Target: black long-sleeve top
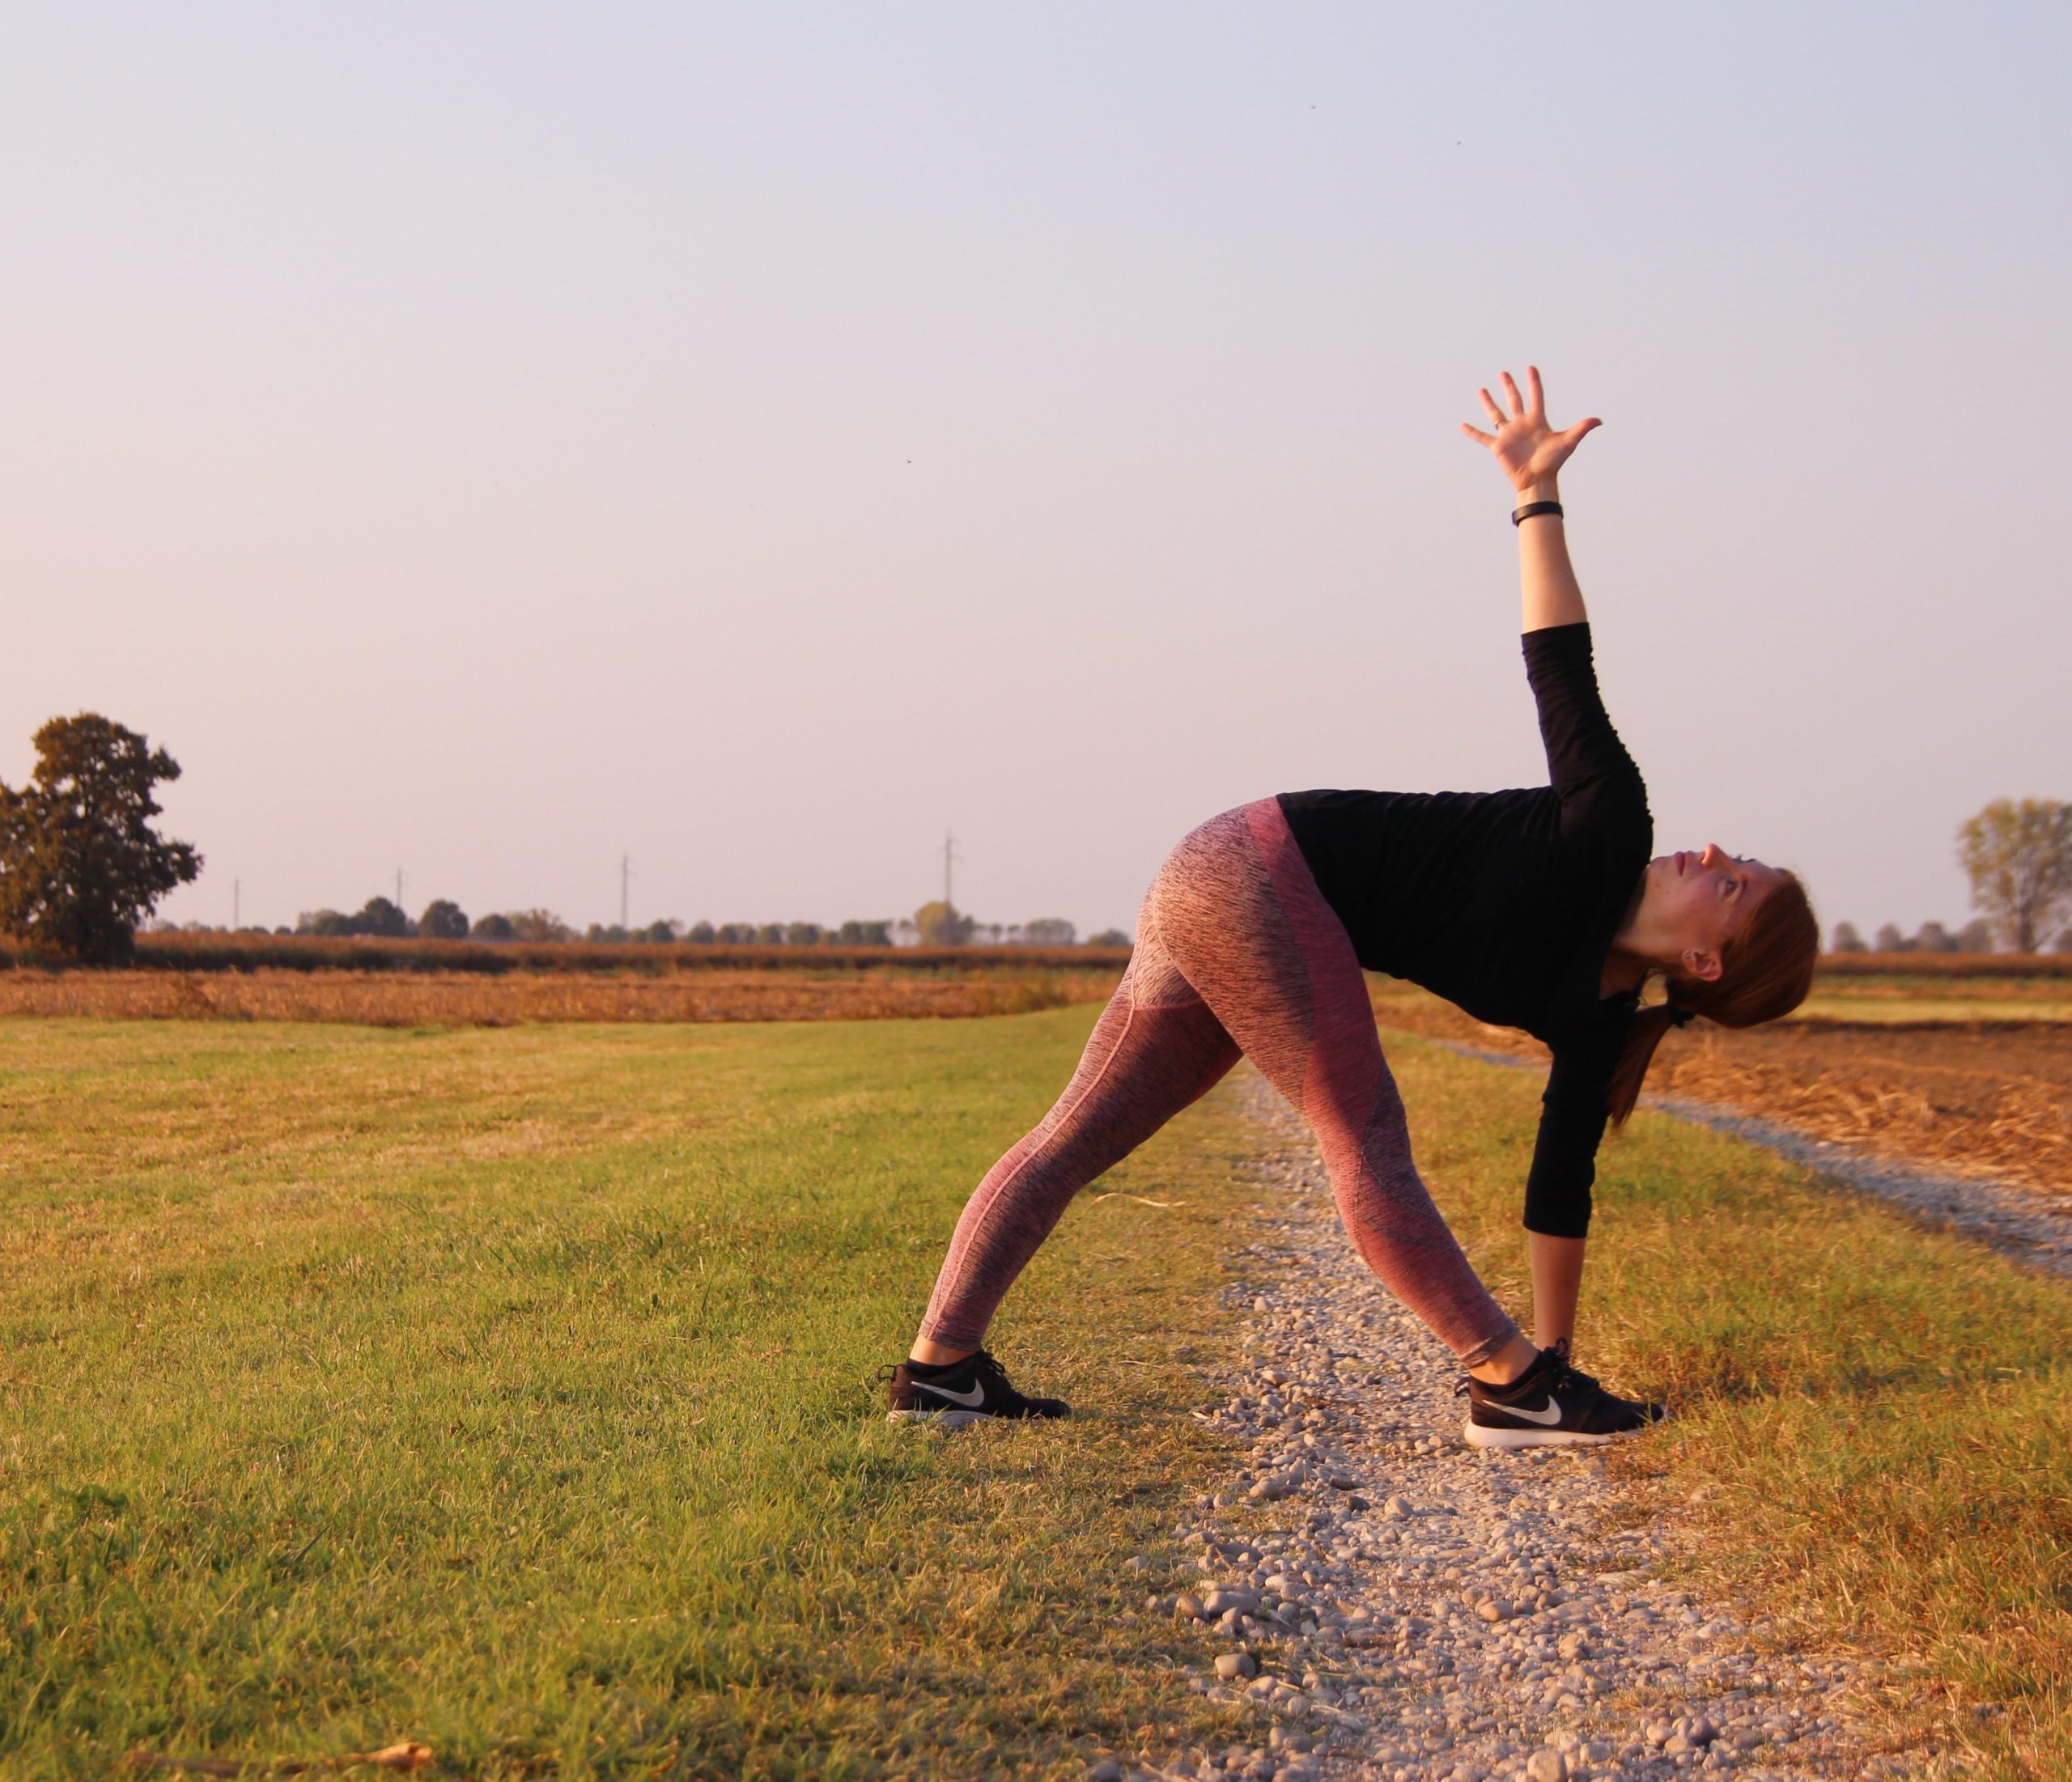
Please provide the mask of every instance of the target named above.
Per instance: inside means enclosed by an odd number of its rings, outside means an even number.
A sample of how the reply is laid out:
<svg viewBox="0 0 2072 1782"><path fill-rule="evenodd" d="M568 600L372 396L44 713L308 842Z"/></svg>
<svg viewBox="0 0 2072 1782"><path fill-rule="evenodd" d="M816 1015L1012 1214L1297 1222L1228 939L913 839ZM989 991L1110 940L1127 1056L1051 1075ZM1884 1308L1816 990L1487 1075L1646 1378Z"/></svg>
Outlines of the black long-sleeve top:
<svg viewBox="0 0 2072 1782"><path fill-rule="evenodd" d="M1565 1237L1586 1235L1611 1079L1638 1003L1637 993L1600 996L1601 974L1611 943L1637 895L1653 843L1644 782L1607 715L1595 681L1588 624L1581 622L1525 634L1522 647L1548 762L1549 786L1484 793L1318 791L1280 795L1279 802L1323 896L1346 926L1362 965L1418 983L1488 1024L1521 1028L1549 1045L1552 1059L1525 1199L1528 1229Z"/></svg>

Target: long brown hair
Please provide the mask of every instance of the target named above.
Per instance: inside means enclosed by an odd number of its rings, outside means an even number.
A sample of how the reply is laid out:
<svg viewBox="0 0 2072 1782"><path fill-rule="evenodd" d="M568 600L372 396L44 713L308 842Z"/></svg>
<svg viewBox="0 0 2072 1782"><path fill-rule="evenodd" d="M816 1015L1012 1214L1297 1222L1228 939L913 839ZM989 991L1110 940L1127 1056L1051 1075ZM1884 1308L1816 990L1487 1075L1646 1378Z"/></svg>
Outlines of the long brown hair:
<svg viewBox="0 0 2072 1782"><path fill-rule="evenodd" d="M1666 974L1669 1000L1641 1010L1636 1016L1612 1077L1608 1096L1609 1116L1615 1125L1623 1125L1636 1105L1651 1059L1668 1029L1699 1015L1730 1028L1747 1028L1788 1014L1804 999L1811 986L1819 948L1819 927L1807 893L1797 877L1788 872L1758 904L1742 931L1722 947L1721 976L1710 982L1672 970Z"/></svg>

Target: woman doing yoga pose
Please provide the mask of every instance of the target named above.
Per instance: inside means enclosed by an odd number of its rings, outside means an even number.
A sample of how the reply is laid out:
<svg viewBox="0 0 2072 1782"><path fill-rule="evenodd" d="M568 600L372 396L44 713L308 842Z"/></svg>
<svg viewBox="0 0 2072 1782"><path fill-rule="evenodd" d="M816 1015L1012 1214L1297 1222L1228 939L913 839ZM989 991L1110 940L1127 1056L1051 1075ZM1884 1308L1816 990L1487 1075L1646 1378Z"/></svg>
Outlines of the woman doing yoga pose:
<svg viewBox="0 0 2072 1782"><path fill-rule="evenodd" d="M1805 892L1791 873L1709 846L1651 859L1652 826L1642 779L1607 718L1594 680L1587 614L1567 551L1556 473L1597 420L1552 429L1535 369L1523 394L1505 373L1505 405L1480 392L1492 431L1463 430L1490 451L1518 492L1525 660L1547 751L1548 786L1480 794L1314 791L1263 800L1216 817L1181 840L1149 889L1130 964L1058 1104L987 1174L962 1212L909 1360L890 1372L893 1418L1060 1417L1064 1402L1020 1394L981 1344L1000 1300L1076 1195L1247 1057L1314 1128L1344 1226L1374 1273L1455 1352L1469 1373L1469 1441L1501 1447L1604 1441L1660 1419L1662 1407L1616 1398L1570 1362L1597 1150L1607 1122L1624 1122L1663 1033L1697 1016L1742 1028L1789 1013L1810 987L1819 934ZM1381 1050L1362 967L1418 982L1484 1022L1519 1028L1547 1042L1552 1058L1525 1199L1537 1340L1528 1341L1480 1279L1434 1207L1412 1163L1402 1103ZM1667 999L1641 1008L1646 981L1660 975Z"/></svg>

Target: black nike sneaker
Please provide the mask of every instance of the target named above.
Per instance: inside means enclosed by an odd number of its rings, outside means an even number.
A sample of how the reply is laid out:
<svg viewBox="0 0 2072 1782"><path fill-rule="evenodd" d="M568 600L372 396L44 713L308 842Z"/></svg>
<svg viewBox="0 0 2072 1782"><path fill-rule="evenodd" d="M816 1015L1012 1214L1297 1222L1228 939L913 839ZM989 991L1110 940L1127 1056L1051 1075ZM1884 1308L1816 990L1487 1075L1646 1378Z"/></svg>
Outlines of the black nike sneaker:
<svg viewBox="0 0 2072 1782"><path fill-rule="evenodd" d="M1070 1415L1070 1406L1062 1400L1025 1396L1011 1385L997 1360L983 1348L955 1364L922 1373L909 1361L880 1370L880 1377L887 1381L888 1417L893 1423L932 1419L943 1428L959 1428L983 1419L1057 1419Z"/></svg>
<svg viewBox="0 0 2072 1782"><path fill-rule="evenodd" d="M1660 1404L1625 1401L1606 1391L1595 1379L1572 1366L1564 1345L1542 1351L1538 1361L1514 1382L1498 1388L1471 1377L1466 1387L1470 1408L1463 1436L1470 1446L1511 1449L1546 1445L1603 1445L1623 1436L1637 1433L1666 1420L1667 1409Z"/></svg>

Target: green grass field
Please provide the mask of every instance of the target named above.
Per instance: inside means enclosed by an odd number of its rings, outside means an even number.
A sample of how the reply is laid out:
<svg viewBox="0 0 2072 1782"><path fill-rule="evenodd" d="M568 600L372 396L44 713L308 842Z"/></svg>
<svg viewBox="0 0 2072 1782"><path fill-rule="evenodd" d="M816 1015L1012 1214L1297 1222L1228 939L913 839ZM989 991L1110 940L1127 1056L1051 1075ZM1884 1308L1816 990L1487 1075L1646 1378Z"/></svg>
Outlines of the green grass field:
<svg viewBox="0 0 2072 1782"><path fill-rule="evenodd" d="M1240 1158L1257 1142L1221 1097L1198 1107L1107 1183L1170 1205L1114 1197L1077 1206L1009 1304L996 1343L1030 1384L1075 1397L1089 1416L950 1442L887 1428L867 1376L904 1343L962 1195L1061 1084L1093 1013L1084 1008L983 1021L408 1031L178 1023L0 1022L6 1172L0 1197L0 1775L100 1776L136 1746L182 1756L314 1757L421 1738L446 1775L629 1776L1075 1774L1096 1748L1168 1750L1210 1728L1170 1673L1191 1648L1139 1612L1154 1584L1119 1563L1160 1544L1213 1454L1183 1410L1203 1396L1194 1368L1235 1341L1216 1303L1225 1246L1248 1235ZM2072 1771L2072 1294L1815 1187L1798 1170L1717 1135L1646 1114L1607 1153L1586 1327L1590 1356L1623 1383L1667 1390L1680 1415L1672 1436L1626 1452L1645 1493L1698 1521L1701 1569L1812 1636L1854 1638L1901 1665L1908 1714L1970 1729L1999 1774ZM1434 1190L1520 1309L1517 1203L1539 1084L1408 1040L1391 1042Z"/></svg>
<svg viewBox="0 0 2072 1782"><path fill-rule="evenodd" d="M1212 1105L1132 1161L1123 1182L1171 1208L1118 1198L1082 1205L1034 1270L996 1345L1098 1411L1065 1431L999 1430L954 1444L887 1428L873 1369L902 1352L957 1207L996 1152L1047 1105L1085 1037L1087 1011L996 1021L447 1032L27 1022L0 1025L8 1172L0 1242L0 1773L99 1777L134 1746L181 1755L313 1756L423 1739L450 1775L858 1776L921 1770L1077 1773L1098 1742L1179 1736L1195 1706L1168 1675L1169 1631L1136 1622L1147 1587L1119 1561L1156 1538L1201 1459L1187 1356L1216 1320L1216 1236L1238 1198L1228 1160L1246 1135Z"/></svg>

